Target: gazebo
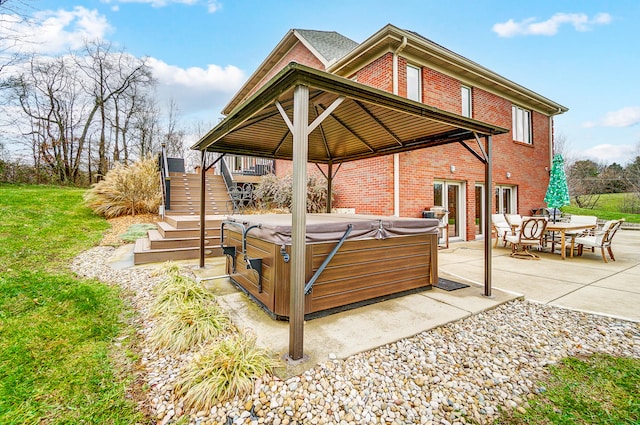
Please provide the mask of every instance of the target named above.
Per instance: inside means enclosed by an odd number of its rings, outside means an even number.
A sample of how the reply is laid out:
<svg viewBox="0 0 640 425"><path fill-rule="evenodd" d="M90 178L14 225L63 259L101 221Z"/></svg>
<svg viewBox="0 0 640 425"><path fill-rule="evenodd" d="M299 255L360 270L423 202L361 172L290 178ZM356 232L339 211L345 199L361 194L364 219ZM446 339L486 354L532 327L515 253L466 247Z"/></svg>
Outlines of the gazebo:
<svg viewBox="0 0 640 425"><path fill-rule="evenodd" d="M306 193L307 163L326 164L328 188L330 192L335 167L345 162L459 142L472 155L485 165L485 217L490 217L492 210L492 135L507 133L507 129L448 112L337 76L292 62L282 70L198 141L191 149L201 150L202 170L206 170L205 151L293 161L292 240L289 333L289 359L295 361L303 359L304 315L304 254L306 235ZM484 296L491 296L491 233L490 220L484 220L485 249ZM201 244L200 267L204 267L204 225L201 225ZM201 223L204 223L204 205L201 200ZM201 191L206 173L202 172ZM328 212L332 209L329 201Z"/></svg>

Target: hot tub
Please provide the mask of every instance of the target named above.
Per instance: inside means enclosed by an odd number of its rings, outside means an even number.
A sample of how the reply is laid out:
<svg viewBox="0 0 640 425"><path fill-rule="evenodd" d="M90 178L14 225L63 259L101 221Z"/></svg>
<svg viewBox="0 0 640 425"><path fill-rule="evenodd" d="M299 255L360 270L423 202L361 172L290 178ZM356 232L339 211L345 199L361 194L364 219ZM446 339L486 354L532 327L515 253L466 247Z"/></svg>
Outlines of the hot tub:
<svg viewBox="0 0 640 425"><path fill-rule="evenodd" d="M306 252L305 319L417 291L430 289L437 280L437 251L438 219L406 218L348 214L308 214L306 218ZM292 218L290 214L270 214L266 215L231 215L222 223L221 236L223 250L227 257L227 271L234 283L253 298L274 318L287 320L289 315L291 234L292 230Z"/></svg>

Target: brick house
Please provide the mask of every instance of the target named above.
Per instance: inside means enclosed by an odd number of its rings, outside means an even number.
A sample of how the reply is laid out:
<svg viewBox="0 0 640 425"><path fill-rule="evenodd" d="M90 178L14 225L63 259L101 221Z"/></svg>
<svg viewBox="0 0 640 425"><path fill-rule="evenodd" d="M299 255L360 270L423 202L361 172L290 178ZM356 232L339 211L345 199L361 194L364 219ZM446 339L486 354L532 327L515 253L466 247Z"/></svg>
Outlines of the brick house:
<svg viewBox="0 0 640 425"><path fill-rule="evenodd" d="M498 212L528 214L535 208L543 207L553 149L553 116L566 112L567 108L509 80L413 32L387 25L359 44L335 32L292 29L288 32L223 110L225 116L246 100L290 62L295 62L364 84L450 112L513 130L493 138L493 167L494 205ZM430 148L344 163L334 179L334 208L354 208L357 213L419 217L426 208L441 206L449 211L449 237L453 240L472 240L483 233L484 168L463 145L448 144ZM278 159L275 168L278 175L290 174L291 162Z"/></svg>

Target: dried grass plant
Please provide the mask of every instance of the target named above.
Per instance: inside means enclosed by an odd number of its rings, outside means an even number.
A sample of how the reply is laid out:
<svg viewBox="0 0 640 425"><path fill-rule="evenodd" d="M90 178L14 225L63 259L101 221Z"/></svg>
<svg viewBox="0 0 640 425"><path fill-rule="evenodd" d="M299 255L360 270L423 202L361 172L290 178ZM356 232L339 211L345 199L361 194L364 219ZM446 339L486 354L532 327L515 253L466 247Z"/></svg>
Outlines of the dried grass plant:
<svg viewBox="0 0 640 425"><path fill-rule="evenodd" d="M153 288L155 298L151 306L151 313L156 316L162 316L186 304L193 304L201 302L215 301L215 296L209 291L189 277L181 274L179 266L174 263L168 262L164 266L160 272L167 276Z"/></svg>
<svg viewBox="0 0 640 425"><path fill-rule="evenodd" d="M254 380L274 370L278 364L277 360L265 350L255 346L255 337L241 334L236 334L212 344L206 345L193 359L183 372L175 387L175 394L179 397L183 397L185 409L203 410L208 411L215 403L235 397L242 397L248 395L253 389Z"/></svg>
<svg viewBox="0 0 640 425"><path fill-rule="evenodd" d="M258 207L262 210L283 210L290 211L292 199L292 193L293 179L291 175L287 175L281 178L271 174L262 177L255 190L255 196L258 201ZM317 173L313 173L308 176L307 183L307 212L311 213L322 212L326 212L327 198L327 194L326 179Z"/></svg>
<svg viewBox="0 0 640 425"><path fill-rule="evenodd" d="M179 353L208 342L214 341L222 335L230 330L230 321L215 301L203 301L196 302L187 301L182 304L176 305L159 319L150 334L150 341L157 349L166 349L174 353Z"/></svg>
<svg viewBox="0 0 640 425"><path fill-rule="evenodd" d="M162 271L167 277L154 287L155 298L150 309L151 313L157 318L156 323L150 335L150 341L158 348L164 348L174 352L182 352L194 346L213 340L230 329L230 320L218 305L214 295L200 284L189 277L182 275L179 266L173 263L167 263Z"/></svg>
<svg viewBox="0 0 640 425"><path fill-rule="evenodd" d="M161 190L158 173L157 163L156 159L145 159L130 165L118 164L106 174L104 179L87 191L84 197L87 206L99 215L109 218L119 217L125 215L148 214L157 214L161 200Z"/></svg>

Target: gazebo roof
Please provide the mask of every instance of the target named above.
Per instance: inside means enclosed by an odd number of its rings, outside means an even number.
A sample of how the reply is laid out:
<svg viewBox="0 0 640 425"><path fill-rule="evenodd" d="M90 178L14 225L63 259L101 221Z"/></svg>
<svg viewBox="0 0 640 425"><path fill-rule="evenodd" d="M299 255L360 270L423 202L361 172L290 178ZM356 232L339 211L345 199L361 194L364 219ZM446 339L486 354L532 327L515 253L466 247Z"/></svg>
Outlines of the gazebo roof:
<svg viewBox="0 0 640 425"><path fill-rule="evenodd" d="M507 129L445 111L321 71L297 64L290 63L250 98L231 111L229 115L210 131L192 148L204 151L293 160L292 230L291 234L292 246L290 282L290 343L289 358L295 362L303 358L303 333L305 270L304 248L306 239L306 162L322 163L331 164L385 155L456 142L460 142L485 164L485 215L489 215L491 204L491 136L508 132ZM485 238L485 295L491 296L491 238ZM205 180L204 171L201 175L201 223L205 221L203 204ZM200 233L201 266L204 266L204 224ZM474 138L478 142L480 153L463 142ZM484 225L485 235L491 235L488 220ZM480 144L480 137L486 137L486 149Z"/></svg>
<svg viewBox="0 0 640 425"><path fill-rule="evenodd" d="M293 152L292 121L295 86L302 85L309 87L309 121L311 128L308 138L308 161L316 163L339 163L434 146L508 132L507 129L462 116L414 101L337 76L292 62L282 70L249 99L237 107L223 120L203 137L192 149L278 159L292 159ZM313 121L324 113L321 123L313 128ZM289 120L283 119L285 113Z"/></svg>

